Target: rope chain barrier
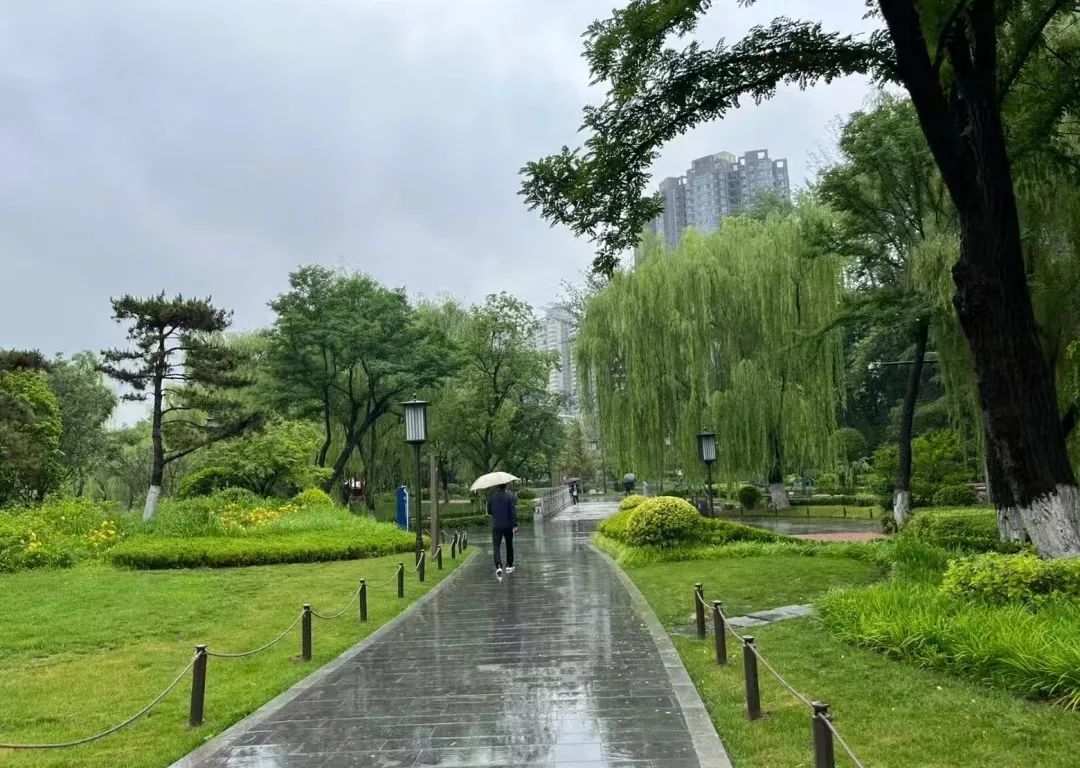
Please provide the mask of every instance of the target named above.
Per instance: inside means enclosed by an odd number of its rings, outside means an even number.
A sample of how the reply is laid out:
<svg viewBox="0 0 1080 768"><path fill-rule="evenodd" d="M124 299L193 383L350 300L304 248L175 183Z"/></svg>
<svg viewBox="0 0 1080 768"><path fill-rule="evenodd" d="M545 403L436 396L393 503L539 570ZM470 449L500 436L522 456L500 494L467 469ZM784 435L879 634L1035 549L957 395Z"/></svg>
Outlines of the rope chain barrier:
<svg viewBox="0 0 1080 768"><path fill-rule="evenodd" d="M425 559L426 555L426 550L421 550L420 555L417 561L416 566L412 569L408 570L408 573L416 573L420 567L421 563L423 563Z"/></svg>
<svg viewBox="0 0 1080 768"><path fill-rule="evenodd" d="M404 566L399 566L387 580L377 583L368 583L367 585L368 589L379 588L387 586L393 582L397 577L398 571L401 570Z"/></svg>
<svg viewBox="0 0 1080 768"><path fill-rule="evenodd" d="M801 693L784 678L770 663L755 644L750 644L749 647L754 655L782 686L796 699L811 710L816 711L810 699ZM841 735L829 716L820 714L814 716L823 721L857 768L865 768L865 765L861 762ZM739 633L729 621L727 616L721 611L720 616L724 628L745 645L745 637ZM712 611L712 606L707 604L702 593L695 591L695 601L705 608Z"/></svg>
<svg viewBox="0 0 1080 768"><path fill-rule="evenodd" d="M147 705L137 713L121 723L97 734L80 739L66 742L33 744L9 743L0 743L0 749L22 750L67 748L87 744L101 739L113 734L134 723L146 715L174 689L193 667L200 654L196 654L192 658L166 688Z"/></svg>
<svg viewBox="0 0 1080 768"><path fill-rule="evenodd" d="M353 593L347 604L339 611L335 613L327 615L321 614L313 609L311 612L314 617L325 620L331 620L339 618L344 615L358 598L361 589L357 588Z"/></svg>
<svg viewBox="0 0 1080 768"><path fill-rule="evenodd" d="M833 736L843 749L856 768L865 768L865 766L859 759L841 735L829 716L822 714L818 714L817 718L824 722L827 727L831 732Z"/></svg>
<svg viewBox="0 0 1080 768"><path fill-rule="evenodd" d="M207 649L207 656L222 658L242 658L254 655L268 649L279 642L300 622L304 615L302 611L294 621L280 634L268 643L258 648L248 651L237 653L232 653L218 652Z"/></svg>

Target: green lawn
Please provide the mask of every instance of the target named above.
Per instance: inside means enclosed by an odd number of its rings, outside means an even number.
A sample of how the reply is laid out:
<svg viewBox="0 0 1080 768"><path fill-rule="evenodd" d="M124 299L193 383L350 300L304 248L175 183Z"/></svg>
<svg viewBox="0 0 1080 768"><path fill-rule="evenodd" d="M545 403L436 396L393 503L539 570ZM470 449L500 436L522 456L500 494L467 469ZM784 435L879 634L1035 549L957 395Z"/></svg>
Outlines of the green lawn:
<svg viewBox="0 0 1080 768"><path fill-rule="evenodd" d="M126 571L98 565L0 575L0 738L0 742L65 741L94 733L131 716L153 698L191 658L197 642L224 652L244 651L265 644L293 621L306 601L322 614L339 611L364 577L372 584L390 579L404 554L368 560L213 570L163 571ZM407 575L405 600L397 599L394 582L369 591L369 622L360 625L354 605L342 618L333 621L313 620L313 663L299 662L300 627L272 649L248 659L209 659L205 726L193 731L186 726L190 682L186 679L148 718L95 744L66 750L0 752L0 762L7 766L159 768L173 761L255 709L379 627L451 572L464 559L450 560L448 551L442 573L430 561L425 585Z"/></svg>
<svg viewBox="0 0 1080 768"><path fill-rule="evenodd" d="M724 513L723 517L737 521L741 517L817 518L840 518L858 520L881 519L884 510L878 506L832 505L807 505L805 506L794 506L786 510L770 510L764 507L740 513Z"/></svg>
<svg viewBox="0 0 1080 768"><path fill-rule="evenodd" d="M865 764L877 768L925 768L1038 765L1042 768L1076 766L1075 735L1080 732L1080 714L894 661L880 654L855 649L833 638L815 618L782 622L752 630L761 651L802 693L829 702L839 728ZM707 599L724 599L730 615L779 605L810 602L830 585L864 584L876 577L872 566L844 558L779 556L671 563L626 569L665 625L685 623L693 609L692 584L703 581ZM809 714L761 668L763 719L752 723L746 721L741 652L734 639L729 639L731 662L726 668L715 665L712 644L675 636L674 641L736 766L803 766L812 764ZM837 765L849 765L845 757L837 755Z"/></svg>

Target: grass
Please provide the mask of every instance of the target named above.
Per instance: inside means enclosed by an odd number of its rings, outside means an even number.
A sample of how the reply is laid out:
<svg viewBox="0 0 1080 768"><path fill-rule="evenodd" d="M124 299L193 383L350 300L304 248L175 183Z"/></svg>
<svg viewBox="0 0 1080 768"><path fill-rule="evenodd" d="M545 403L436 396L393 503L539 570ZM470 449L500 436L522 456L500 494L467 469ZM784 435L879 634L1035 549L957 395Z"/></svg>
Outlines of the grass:
<svg viewBox="0 0 1080 768"><path fill-rule="evenodd" d="M734 515L724 514L725 519L737 520L741 517L815 518L877 519L882 517L883 511L881 507L875 506L835 505L801 505L797 504L786 510L770 510L764 507L742 512Z"/></svg>
<svg viewBox="0 0 1080 768"><path fill-rule="evenodd" d="M272 639L296 617L305 601L322 613L340 611L363 576L373 583L391 578L402 555L360 561L184 571L126 571L91 563L66 570L42 570L0 575L0 648L0 741L29 742L66 740L92 734L128 717L150 701L190 659L197 642L227 652L250 650ZM205 726L191 731L186 727L189 683L185 680L148 718L93 745L65 750L0 752L4 768L58 768L76 765L82 768L161 768L203 743L378 628L452 572L464 560L446 558L444 572L429 564L426 584L418 584L414 575L406 576L406 600L397 600L394 583L369 592L369 622L359 625L354 608L335 621L315 620L313 631L314 660L309 665L299 662L299 627L272 649L248 659L209 659Z"/></svg>
<svg viewBox="0 0 1080 768"><path fill-rule="evenodd" d="M1075 765L1074 735L1080 731L1080 713L1021 699L1005 691L952 677L937 670L899 663L879 653L852 647L834 636L815 618L781 622L753 629L758 648L793 685L811 698L829 701L839 729L866 765L878 768L936 768L991 765L1037 765L1043 768L1064 768ZM859 587L875 581L880 571L874 563L853 558L777 554L766 556L673 562L625 568L663 623L668 626L688 624L693 607L692 584L702 581L707 599L723 599L729 616L787 604L811 603L832 587ZM711 641L703 643L689 637L672 638L736 766L803 766L812 764L809 713L761 668L761 690L765 719L753 722L746 721L741 654L735 641L729 638L730 665L716 666ZM838 756L837 765L847 765L846 757Z"/></svg>

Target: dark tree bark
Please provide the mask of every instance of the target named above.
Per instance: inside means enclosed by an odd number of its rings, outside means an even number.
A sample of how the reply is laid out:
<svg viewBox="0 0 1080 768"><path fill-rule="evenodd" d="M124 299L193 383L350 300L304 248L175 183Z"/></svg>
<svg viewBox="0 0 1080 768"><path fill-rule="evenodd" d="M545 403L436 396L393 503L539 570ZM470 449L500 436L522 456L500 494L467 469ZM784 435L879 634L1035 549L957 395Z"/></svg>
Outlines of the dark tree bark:
<svg viewBox="0 0 1080 768"><path fill-rule="evenodd" d="M911 491L912 461L912 439L914 415L919 393L929 333L929 319L924 317L917 320L914 329L915 351L909 375L908 385L902 405L899 435L899 467L893 505L894 517L898 526L903 525L910 515L912 507Z"/></svg>
<svg viewBox="0 0 1080 768"><path fill-rule="evenodd" d="M975 0L961 13L943 41L951 68L952 83L947 96L940 86L938 65L931 63L918 12L912 0L879 0L896 48L899 75L912 97L920 122L957 210L961 236L960 257L952 271L956 289L954 304L971 350L982 407L983 425L991 467L1000 472L994 492L1016 506L1032 541L1045 557L1080 553L1080 498L1062 434L1055 385L1040 345L1027 284L1014 191L1001 118L998 84L995 6L992 0Z"/></svg>

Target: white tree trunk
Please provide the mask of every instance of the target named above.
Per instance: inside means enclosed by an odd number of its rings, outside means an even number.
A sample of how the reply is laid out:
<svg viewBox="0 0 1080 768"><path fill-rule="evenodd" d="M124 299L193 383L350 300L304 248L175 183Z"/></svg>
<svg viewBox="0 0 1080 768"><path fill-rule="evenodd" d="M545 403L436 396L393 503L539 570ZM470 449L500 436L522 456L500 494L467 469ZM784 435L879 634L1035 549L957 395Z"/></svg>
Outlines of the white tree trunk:
<svg viewBox="0 0 1080 768"><path fill-rule="evenodd" d="M1036 499L1026 507L1021 507L1019 511L1029 536L1041 556L1045 557L1080 556L1080 490L1075 486L1059 485L1055 491Z"/></svg>
<svg viewBox="0 0 1080 768"><path fill-rule="evenodd" d="M768 487L771 501L773 508L777 510L787 510L791 509L791 503L785 485L782 482L778 483L770 483Z"/></svg>
<svg viewBox="0 0 1080 768"><path fill-rule="evenodd" d="M1006 507L997 509L998 519L998 526L999 534L1002 540L1007 541L1023 542L1027 539L1024 523L1020 510L1015 507Z"/></svg>
<svg viewBox="0 0 1080 768"><path fill-rule="evenodd" d="M894 495L893 508L893 514L898 528L903 526L911 517L912 504L910 491L903 491L897 490Z"/></svg>
<svg viewBox="0 0 1080 768"><path fill-rule="evenodd" d="M143 511L143 521L150 521L155 515L161 491L161 487L157 485L150 485Z"/></svg>

